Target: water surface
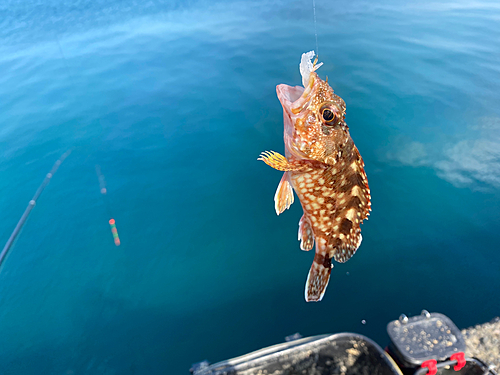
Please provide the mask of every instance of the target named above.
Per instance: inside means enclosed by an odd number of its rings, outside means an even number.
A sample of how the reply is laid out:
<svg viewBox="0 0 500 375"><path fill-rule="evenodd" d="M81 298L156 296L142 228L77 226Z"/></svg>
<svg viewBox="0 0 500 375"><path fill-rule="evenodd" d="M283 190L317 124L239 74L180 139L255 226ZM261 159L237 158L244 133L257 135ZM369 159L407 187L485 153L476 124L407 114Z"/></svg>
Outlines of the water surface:
<svg viewBox="0 0 500 375"><path fill-rule="evenodd" d="M323 67L318 72L347 103L347 124L365 162L373 200L371 219L363 224L363 242L357 254L346 264L336 264L323 302L305 304L302 290L314 254L301 252L296 238L301 209L297 203L278 218L274 212L273 195L282 175L256 160L261 150L283 151L281 107L274 92L277 83L300 84L298 65L302 53L316 48L311 1L192 1L188 2L48 1L8 1L0 5L0 243L5 243L31 197L56 159L69 148L74 148L40 198L0 273L0 363L5 374L186 374L192 362L222 360L282 341L293 332L309 335L347 331L362 333L386 346L385 324L402 313L417 314L423 309L445 313L461 328L486 321L499 314L500 255L497 236L500 223L500 7L495 1L411 2L316 1L318 46ZM120 233L121 247L113 246L106 206L100 194L94 165L99 164L108 184L109 205Z"/></svg>

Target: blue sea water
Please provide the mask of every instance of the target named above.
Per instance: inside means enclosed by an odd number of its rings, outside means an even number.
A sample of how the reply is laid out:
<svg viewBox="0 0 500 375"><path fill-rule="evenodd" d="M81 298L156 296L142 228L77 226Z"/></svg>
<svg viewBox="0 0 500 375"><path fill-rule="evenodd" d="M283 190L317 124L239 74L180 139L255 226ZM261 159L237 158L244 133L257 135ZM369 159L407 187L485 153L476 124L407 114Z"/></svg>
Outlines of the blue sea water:
<svg viewBox="0 0 500 375"><path fill-rule="evenodd" d="M500 5L495 1L316 1L317 36L320 61L325 62L319 73L347 103L347 124L365 162L373 200L371 219L363 224L363 244L349 263L336 264L323 302L306 304L302 293L313 254L300 251L296 233L301 212L298 202L277 218L272 198L282 174L256 160L261 150L283 151L282 110L275 93L277 83L300 84L298 65L302 53L316 48L312 1L127 1L5 0L0 5L0 242L5 244L27 204L55 161L68 149L73 149L41 196L0 272L0 373L5 374L184 374L192 363L206 359L215 362L283 341L285 336L299 331L303 336L348 331L364 334L383 346L388 343L384 325L401 313L418 314L423 308L448 314L460 328L484 322L500 314ZM117 223L122 246L113 245L106 203L100 192L94 165L99 164L107 182L109 208Z"/></svg>

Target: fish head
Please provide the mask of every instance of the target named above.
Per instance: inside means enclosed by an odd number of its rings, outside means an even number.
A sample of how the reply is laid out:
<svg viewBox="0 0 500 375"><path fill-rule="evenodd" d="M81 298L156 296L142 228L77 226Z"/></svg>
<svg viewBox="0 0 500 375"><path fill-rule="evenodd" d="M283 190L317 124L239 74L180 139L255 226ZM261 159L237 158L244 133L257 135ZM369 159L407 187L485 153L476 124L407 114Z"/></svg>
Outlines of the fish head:
<svg viewBox="0 0 500 375"><path fill-rule="evenodd" d="M348 140L348 128L345 122L345 102L333 92L327 81L322 80L315 71L322 64L310 63L315 52L311 52L303 55L300 67L304 86L290 86L282 84L277 86L277 94L284 110L284 138L287 157L291 156L300 159L312 159L331 164L335 162L338 151L342 144Z"/></svg>

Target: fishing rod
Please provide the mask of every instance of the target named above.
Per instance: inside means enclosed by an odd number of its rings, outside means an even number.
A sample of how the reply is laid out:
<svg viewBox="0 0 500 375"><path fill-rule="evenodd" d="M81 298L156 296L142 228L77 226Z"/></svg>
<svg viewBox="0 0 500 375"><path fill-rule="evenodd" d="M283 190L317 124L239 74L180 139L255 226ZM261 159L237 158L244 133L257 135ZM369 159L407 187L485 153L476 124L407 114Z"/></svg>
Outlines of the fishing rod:
<svg viewBox="0 0 500 375"><path fill-rule="evenodd" d="M37 200L56 172L61 164L71 152L71 148L61 156L55 163L50 171L46 176L44 180L37 190L33 198L29 201L28 205L3 249L0 255L0 267L1 267L6 257L16 238L20 232L28 217L31 211L36 204Z"/></svg>
<svg viewBox="0 0 500 375"><path fill-rule="evenodd" d="M96 165L96 171L99 181L101 195L102 195L105 202L107 212L109 217L110 217L109 222L114 242L117 247L121 243L119 238L115 220L112 215L109 202L107 198L107 192L105 180L103 174L101 173L101 169L99 165Z"/></svg>

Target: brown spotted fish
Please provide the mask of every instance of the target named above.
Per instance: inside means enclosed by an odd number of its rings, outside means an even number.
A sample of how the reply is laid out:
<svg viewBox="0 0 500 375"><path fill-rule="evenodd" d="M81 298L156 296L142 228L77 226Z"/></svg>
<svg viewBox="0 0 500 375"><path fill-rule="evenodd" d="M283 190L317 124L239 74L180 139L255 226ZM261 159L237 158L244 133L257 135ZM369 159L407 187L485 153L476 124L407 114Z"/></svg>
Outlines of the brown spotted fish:
<svg viewBox="0 0 500 375"><path fill-rule="evenodd" d="M350 259L359 247L362 240L360 225L368 217L370 209L370 192L362 158L351 137L345 121L345 102L333 92L332 88L314 72L323 64L317 64L317 58L313 64L314 51L302 55L300 70L304 87L300 86L293 87L282 84L277 86L277 94L284 110L284 129L285 157L273 151L262 153L259 159L276 170L285 171L275 194L275 209L278 215L290 207L294 200L293 189L299 198L304 212L299 224L299 236L301 250L310 251L316 241L315 257L307 278L305 293L305 301L318 301L322 299L329 281L333 260L343 263Z"/></svg>

